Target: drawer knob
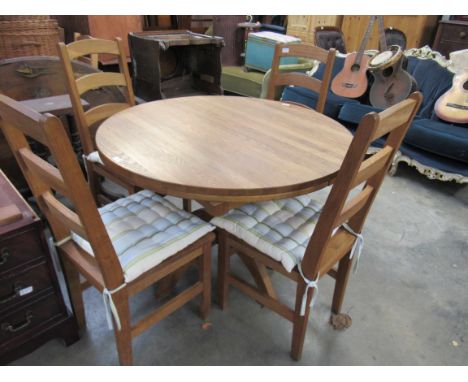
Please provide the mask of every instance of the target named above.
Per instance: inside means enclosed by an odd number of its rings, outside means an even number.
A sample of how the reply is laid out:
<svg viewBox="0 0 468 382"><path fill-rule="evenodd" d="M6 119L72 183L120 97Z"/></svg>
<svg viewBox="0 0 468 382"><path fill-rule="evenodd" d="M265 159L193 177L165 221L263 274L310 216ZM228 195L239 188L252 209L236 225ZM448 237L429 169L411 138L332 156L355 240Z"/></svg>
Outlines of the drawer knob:
<svg viewBox="0 0 468 382"><path fill-rule="evenodd" d="M17 286L14 290L13 292L6 296L2 297L0 297L0 305L6 303L15 299L15 298L24 296L33 292L34 290L33 286L32 285L25 287L21 286Z"/></svg>
<svg viewBox="0 0 468 382"><path fill-rule="evenodd" d="M32 312L28 311L25 316L25 320L15 324L6 323L2 323L1 326L1 330L4 331L8 332L13 333L17 332L26 328L31 324L33 317L33 316Z"/></svg>
<svg viewBox="0 0 468 382"><path fill-rule="evenodd" d="M466 36L466 32L462 31L459 35L460 39L464 39Z"/></svg>
<svg viewBox="0 0 468 382"><path fill-rule="evenodd" d="M2 248L0 251L0 266L4 265L7 261L9 256L10 256L10 252L9 252L8 248Z"/></svg>

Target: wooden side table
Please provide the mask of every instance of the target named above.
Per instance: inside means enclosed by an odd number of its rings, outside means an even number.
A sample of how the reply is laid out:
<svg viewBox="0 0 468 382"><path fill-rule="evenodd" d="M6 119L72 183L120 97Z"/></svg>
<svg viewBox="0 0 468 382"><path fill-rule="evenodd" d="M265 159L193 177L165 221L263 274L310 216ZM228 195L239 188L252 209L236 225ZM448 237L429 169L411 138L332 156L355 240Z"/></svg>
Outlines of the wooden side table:
<svg viewBox="0 0 468 382"><path fill-rule="evenodd" d="M206 93L211 94L222 94L220 78L221 74L221 64L220 53L224 43L223 38L193 33L185 30L172 30L168 31L152 31L128 34L132 59L132 74L134 90L137 96L147 101L182 96Z"/></svg>
<svg viewBox="0 0 468 382"><path fill-rule="evenodd" d="M24 200L2 172L0 171L0 354L0 364L5 364L29 353L51 339L59 337L63 339L66 345L70 345L79 339L78 328L74 317L68 310L64 302L48 248L45 241L42 222L36 214Z"/></svg>

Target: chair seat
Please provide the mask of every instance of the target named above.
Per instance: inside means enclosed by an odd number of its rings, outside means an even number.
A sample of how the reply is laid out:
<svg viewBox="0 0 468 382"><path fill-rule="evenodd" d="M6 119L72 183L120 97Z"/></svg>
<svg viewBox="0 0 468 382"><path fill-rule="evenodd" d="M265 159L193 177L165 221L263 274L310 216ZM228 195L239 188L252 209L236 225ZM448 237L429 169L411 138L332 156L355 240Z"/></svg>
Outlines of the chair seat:
<svg viewBox="0 0 468 382"><path fill-rule="evenodd" d="M163 197L148 190L144 190L99 208L99 212L119 259L127 283L135 279L145 272L149 270L188 246L215 228L197 217L180 209ZM93 255L90 243L77 234L72 233L72 239L87 252Z"/></svg>
<svg viewBox="0 0 468 382"><path fill-rule="evenodd" d="M230 211L222 217L215 217L210 222L246 242L263 253L280 262L289 273L295 266L300 263L304 255L306 248L314 230L323 204L316 199L312 193L293 198L248 204Z"/></svg>

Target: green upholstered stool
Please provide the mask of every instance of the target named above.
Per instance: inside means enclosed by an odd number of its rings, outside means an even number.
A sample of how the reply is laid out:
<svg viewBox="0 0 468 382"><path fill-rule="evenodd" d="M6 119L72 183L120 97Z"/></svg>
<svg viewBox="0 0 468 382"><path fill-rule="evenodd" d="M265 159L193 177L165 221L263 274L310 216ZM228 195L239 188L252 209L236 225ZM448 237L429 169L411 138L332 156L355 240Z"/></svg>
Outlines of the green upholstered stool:
<svg viewBox="0 0 468 382"><path fill-rule="evenodd" d="M245 96L260 98L262 90L262 84L265 73L256 71L245 71L243 66L222 66L221 83L222 88L226 91Z"/></svg>
<svg viewBox="0 0 468 382"><path fill-rule="evenodd" d="M226 91L244 96L248 96L258 98L266 98L270 74L270 70L265 73L253 70L245 71L244 66L222 66L221 83L222 88ZM299 64L289 64L280 66L280 70L289 71L309 71L318 67L315 61L299 58ZM279 99L282 93L282 89L278 87L275 99Z"/></svg>

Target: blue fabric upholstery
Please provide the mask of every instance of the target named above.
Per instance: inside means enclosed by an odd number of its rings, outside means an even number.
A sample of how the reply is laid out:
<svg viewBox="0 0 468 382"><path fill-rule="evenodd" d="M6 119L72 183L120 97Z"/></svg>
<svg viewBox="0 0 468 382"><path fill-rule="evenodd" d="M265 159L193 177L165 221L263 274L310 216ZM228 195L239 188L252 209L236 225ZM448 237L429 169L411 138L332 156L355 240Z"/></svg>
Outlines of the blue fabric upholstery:
<svg viewBox="0 0 468 382"><path fill-rule="evenodd" d="M456 160L468 163L468 128L457 125L454 125L429 119L419 119L414 121L405 138L405 143L410 144L416 147Z"/></svg>
<svg viewBox="0 0 468 382"><path fill-rule="evenodd" d="M306 88L302 87L286 87L283 92L282 99L283 101L300 103L312 108L315 109L318 98L318 94ZM335 95L335 94L329 91L325 105L324 114L332 118L336 119L341 109L345 103L355 103L359 105L358 101Z"/></svg>
<svg viewBox="0 0 468 382"><path fill-rule="evenodd" d="M343 121L350 122L354 124L359 124L359 123L363 116L371 112L379 112L383 109L375 108L373 106L362 104L358 102L349 102L344 104L339 113L338 118Z"/></svg>

